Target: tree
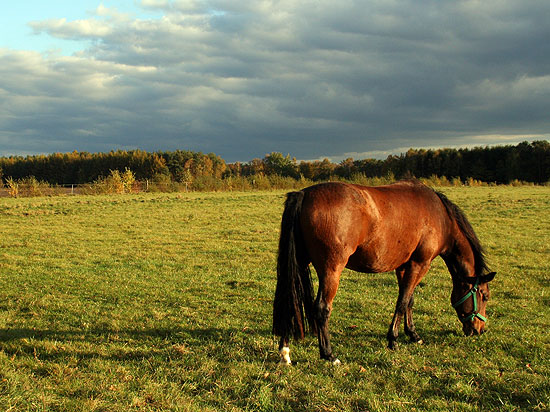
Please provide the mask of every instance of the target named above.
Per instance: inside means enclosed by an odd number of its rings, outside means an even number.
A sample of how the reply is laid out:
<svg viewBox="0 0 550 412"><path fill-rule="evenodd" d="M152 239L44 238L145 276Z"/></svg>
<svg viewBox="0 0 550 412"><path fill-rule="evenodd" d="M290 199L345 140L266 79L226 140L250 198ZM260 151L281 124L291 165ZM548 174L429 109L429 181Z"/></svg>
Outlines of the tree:
<svg viewBox="0 0 550 412"><path fill-rule="evenodd" d="M296 159L290 157L290 155L284 156L280 153L276 152L272 152L264 157L263 161L265 168L266 173L269 175L276 175L288 177L293 177L297 178L299 176L297 167L296 163Z"/></svg>
<svg viewBox="0 0 550 412"><path fill-rule="evenodd" d="M353 175L357 173L357 169L354 160L351 158L346 158L345 160L341 161L335 169L335 174L343 178L350 179Z"/></svg>

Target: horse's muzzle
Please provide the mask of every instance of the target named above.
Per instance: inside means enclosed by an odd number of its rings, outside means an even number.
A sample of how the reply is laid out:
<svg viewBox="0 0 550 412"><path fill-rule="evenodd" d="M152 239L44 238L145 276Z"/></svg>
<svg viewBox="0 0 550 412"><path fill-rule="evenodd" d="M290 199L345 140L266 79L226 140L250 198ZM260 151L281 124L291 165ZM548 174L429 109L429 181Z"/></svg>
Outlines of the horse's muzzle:
<svg viewBox="0 0 550 412"><path fill-rule="evenodd" d="M481 323L483 322L475 322L477 321L472 322L464 323L462 328L465 335L466 336L477 336L482 334L485 333L485 325Z"/></svg>
<svg viewBox="0 0 550 412"><path fill-rule="evenodd" d="M468 324L464 324L462 329L465 336L471 336L474 334L474 330L475 330L472 326Z"/></svg>

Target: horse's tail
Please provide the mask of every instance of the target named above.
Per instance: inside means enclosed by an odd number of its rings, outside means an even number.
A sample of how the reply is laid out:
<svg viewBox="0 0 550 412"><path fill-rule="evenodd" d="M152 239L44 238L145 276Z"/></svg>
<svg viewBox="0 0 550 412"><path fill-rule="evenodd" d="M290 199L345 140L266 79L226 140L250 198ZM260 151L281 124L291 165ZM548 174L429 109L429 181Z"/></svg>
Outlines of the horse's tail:
<svg viewBox="0 0 550 412"><path fill-rule="evenodd" d="M313 288L309 266L310 259L304 244L299 219L304 193L300 191L288 193L282 218L277 265L277 282L273 307L273 334L285 338L291 335L296 339L303 339L305 332L305 319L314 329L313 313Z"/></svg>

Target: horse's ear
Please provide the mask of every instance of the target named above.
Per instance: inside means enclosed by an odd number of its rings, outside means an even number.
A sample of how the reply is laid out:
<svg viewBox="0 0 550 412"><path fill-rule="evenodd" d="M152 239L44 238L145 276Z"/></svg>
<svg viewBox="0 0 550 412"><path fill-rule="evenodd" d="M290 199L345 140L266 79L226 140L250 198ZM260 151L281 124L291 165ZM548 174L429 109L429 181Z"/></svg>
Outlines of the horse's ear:
<svg viewBox="0 0 550 412"><path fill-rule="evenodd" d="M489 282L495 278L496 272L492 272L485 275L480 276L476 277L463 277L462 280L463 282L468 283L473 285L477 283L480 284Z"/></svg>
<svg viewBox="0 0 550 412"><path fill-rule="evenodd" d="M465 283L472 284L472 285L476 283L478 280L478 278L476 277L462 277L462 281Z"/></svg>
<svg viewBox="0 0 550 412"><path fill-rule="evenodd" d="M489 282L495 278L496 272L491 272L491 273L484 275L480 277L480 283L484 283Z"/></svg>

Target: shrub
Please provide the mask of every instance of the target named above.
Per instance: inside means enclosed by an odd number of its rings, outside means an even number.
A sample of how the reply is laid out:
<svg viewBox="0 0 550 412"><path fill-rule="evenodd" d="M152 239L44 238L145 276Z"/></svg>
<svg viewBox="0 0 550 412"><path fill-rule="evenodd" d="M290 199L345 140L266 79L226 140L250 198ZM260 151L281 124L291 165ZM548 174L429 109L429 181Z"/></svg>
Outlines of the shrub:
<svg viewBox="0 0 550 412"><path fill-rule="evenodd" d="M465 184L468 186L473 187L477 187L486 186L487 184L479 180L477 180L471 177L470 177L466 180Z"/></svg>
<svg viewBox="0 0 550 412"><path fill-rule="evenodd" d="M428 178L422 178L421 181L425 184L429 186L438 187L450 186L451 184L446 176L441 176L433 175Z"/></svg>
<svg viewBox="0 0 550 412"><path fill-rule="evenodd" d="M223 190L223 183L221 179L216 178L212 176L197 176L190 185L190 189L194 191L219 191Z"/></svg>
<svg viewBox="0 0 550 412"><path fill-rule="evenodd" d="M462 182L459 177L454 177L451 182L452 186L458 187L463 185Z"/></svg>
<svg viewBox="0 0 550 412"><path fill-rule="evenodd" d="M169 175L160 173L154 176L152 180L148 186L148 192L173 192L181 190L182 191L186 189L186 184L179 185L178 183L173 181Z"/></svg>
<svg viewBox="0 0 550 412"><path fill-rule="evenodd" d="M26 197L49 196L56 194L56 190L51 185L46 182L42 182L38 180L33 176L31 176L16 180L9 176L6 180L7 191L9 196L14 197Z"/></svg>
<svg viewBox="0 0 550 412"><path fill-rule="evenodd" d="M135 184L136 182L134 173L130 169L126 168L124 173L121 174L118 170L111 170L109 176L105 177L101 177L91 184L84 187L80 190L82 194L117 194L130 193L135 191Z"/></svg>
<svg viewBox="0 0 550 412"><path fill-rule="evenodd" d="M9 196L14 197L18 197L19 191L19 186L17 182L11 177L6 178L6 183L8 190L8 192Z"/></svg>
<svg viewBox="0 0 550 412"><path fill-rule="evenodd" d="M121 177L123 186L123 192L130 193L134 192L134 185L136 181L134 173L128 168L126 168L124 173L123 173Z"/></svg>

